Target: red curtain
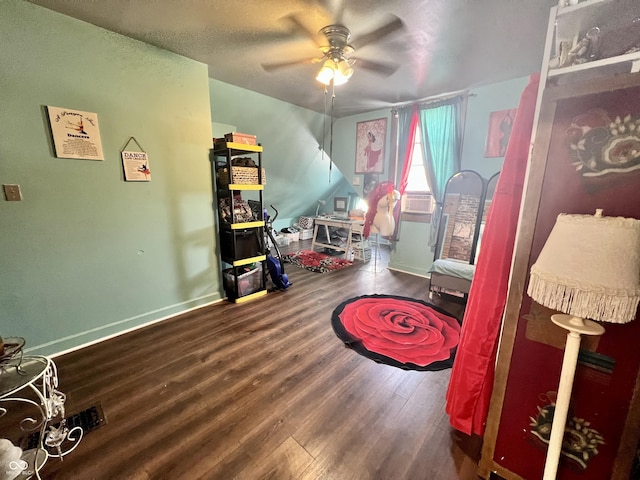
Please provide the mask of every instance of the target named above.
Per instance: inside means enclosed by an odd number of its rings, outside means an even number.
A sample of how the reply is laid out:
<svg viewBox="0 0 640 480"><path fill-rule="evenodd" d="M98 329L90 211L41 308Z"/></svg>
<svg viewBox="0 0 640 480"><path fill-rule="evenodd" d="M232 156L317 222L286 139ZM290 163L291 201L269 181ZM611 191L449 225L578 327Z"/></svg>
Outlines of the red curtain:
<svg viewBox="0 0 640 480"><path fill-rule="evenodd" d="M408 183L410 170L412 163L412 158L415 141L416 129L419 120L417 107L415 104L412 110L407 141L405 157L403 160L403 168L401 176L401 180L398 189L401 195L404 195Z"/></svg>
<svg viewBox="0 0 640 480"><path fill-rule="evenodd" d="M482 239L482 245L469 295L463 322L461 337L451 375L446 398L446 411L450 417L450 424L456 429L467 434L483 435L494 379L494 368L503 312L505 306L510 269L526 168L529 154L535 106L538 90L539 74L533 74L522 94L514 122L502 169L493 198Z"/></svg>

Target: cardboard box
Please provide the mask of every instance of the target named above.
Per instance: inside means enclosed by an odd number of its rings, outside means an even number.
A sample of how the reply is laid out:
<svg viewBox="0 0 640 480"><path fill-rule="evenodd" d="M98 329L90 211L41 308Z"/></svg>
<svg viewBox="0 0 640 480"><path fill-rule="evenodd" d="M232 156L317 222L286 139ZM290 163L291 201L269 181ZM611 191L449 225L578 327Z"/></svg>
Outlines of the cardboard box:
<svg viewBox="0 0 640 480"><path fill-rule="evenodd" d="M248 145L257 145L257 139L255 135L246 134L235 132L225 134L224 138L226 142L230 142Z"/></svg>

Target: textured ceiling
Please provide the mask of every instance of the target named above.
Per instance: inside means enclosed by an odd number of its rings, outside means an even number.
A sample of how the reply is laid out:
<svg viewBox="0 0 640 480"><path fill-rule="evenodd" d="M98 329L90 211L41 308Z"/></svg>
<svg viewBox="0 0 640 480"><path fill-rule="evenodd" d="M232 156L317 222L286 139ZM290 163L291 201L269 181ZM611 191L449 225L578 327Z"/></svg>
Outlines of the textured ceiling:
<svg viewBox="0 0 640 480"><path fill-rule="evenodd" d="M404 22L405 27L355 51L355 72L348 84L336 86L335 114L338 118L458 90L528 75L540 69L550 7L556 0L198 0L29 0L33 3L202 62L209 65L209 77L323 113L325 102L324 89L314 78L321 64L303 63L267 73L261 64L293 61L321 57L318 46L300 27L309 32L316 32L328 24L340 22L350 28L354 43L396 15ZM358 60L399 64L399 68L388 77L358 67Z"/></svg>

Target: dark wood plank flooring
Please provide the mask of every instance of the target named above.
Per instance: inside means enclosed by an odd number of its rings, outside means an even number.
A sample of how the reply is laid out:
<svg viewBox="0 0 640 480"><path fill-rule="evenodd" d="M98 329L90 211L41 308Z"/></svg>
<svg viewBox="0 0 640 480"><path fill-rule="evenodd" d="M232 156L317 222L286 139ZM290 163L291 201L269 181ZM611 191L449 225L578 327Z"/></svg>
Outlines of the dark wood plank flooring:
<svg viewBox="0 0 640 480"><path fill-rule="evenodd" d="M330 324L331 310L345 299L362 294L381 293L428 299L428 280L385 269L389 253L380 246L378 260L322 275L288 265L285 269L294 286L242 305L223 301L56 358L62 391L67 394L67 413L74 413L100 401L108 423L85 435L78 448L61 461L50 459L41 473L44 479L195 479L388 480L477 479L475 472L481 442L451 430L445 411L445 397L450 371L430 372L407 371L375 363L346 348L335 335ZM462 315L462 306L440 302L455 315ZM309 247L309 241L291 244L286 250Z"/></svg>

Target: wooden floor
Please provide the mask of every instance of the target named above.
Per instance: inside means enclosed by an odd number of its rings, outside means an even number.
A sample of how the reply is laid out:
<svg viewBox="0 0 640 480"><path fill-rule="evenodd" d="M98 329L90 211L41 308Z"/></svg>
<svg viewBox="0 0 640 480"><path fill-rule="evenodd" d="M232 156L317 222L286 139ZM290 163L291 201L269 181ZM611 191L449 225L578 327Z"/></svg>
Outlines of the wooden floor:
<svg viewBox="0 0 640 480"><path fill-rule="evenodd" d="M60 462L52 458L41 472L44 479L222 479L432 480L477 479L475 471L480 442L451 430L445 411L445 397L450 371L430 372L407 371L373 362L345 347L335 335L330 324L331 310L345 299L362 294L393 294L426 299L429 280L385 269L388 253L382 250L379 259L327 274L312 273L289 265L285 268L293 287L244 304L221 302L54 359L59 367L60 389L67 394L67 413L73 413L100 402L108 423L86 435L76 450ZM451 305L452 313L462 315L458 305ZM303 247L302 241L288 248Z"/></svg>

